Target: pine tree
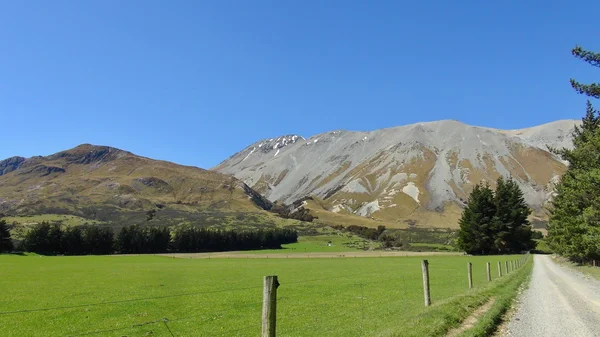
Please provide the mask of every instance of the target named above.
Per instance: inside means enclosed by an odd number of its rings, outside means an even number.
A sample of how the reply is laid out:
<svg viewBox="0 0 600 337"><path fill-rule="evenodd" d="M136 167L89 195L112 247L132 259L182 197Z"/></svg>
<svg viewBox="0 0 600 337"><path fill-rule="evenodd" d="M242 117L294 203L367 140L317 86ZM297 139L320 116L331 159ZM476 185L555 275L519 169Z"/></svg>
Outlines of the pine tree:
<svg viewBox="0 0 600 337"><path fill-rule="evenodd" d="M469 197L466 208L463 211L462 216L459 222L460 226L458 241L458 247L469 254L480 255L490 254L494 245L494 228L496 221L495 217L496 211L496 207L494 203L493 193L488 184L482 186L478 184L474 188Z"/></svg>
<svg viewBox="0 0 600 337"><path fill-rule="evenodd" d="M501 176L497 181L497 186L494 198L496 206L496 221L495 235L496 253L519 253L523 251L527 251L534 248L534 243L532 239L532 232L528 217L531 213L531 210L526 203L522 192L517 183L511 178L505 180Z"/></svg>
<svg viewBox="0 0 600 337"><path fill-rule="evenodd" d="M460 226L458 241L458 247L468 253L477 255L518 253L532 249L534 245L532 238L533 233L528 218L531 212L525 201L522 192L515 181L511 178L507 180L501 177L497 181L497 189L493 192L488 185L476 185L469 197L468 203L459 222Z"/></svg>
<svg viewBox="0 0 600 337"><path fill-rule="evenodd" d="M510 216L511 210L508 201L510 199L511 193L509 186L501 176L497 181L494 197L494 202L496 210L494 220L494 251L499 254L508 253L511 247L512 233L512 220Z"/></svg>
<svg viewBox="0 0 600 337"><path fill-rule="evenodd" d="M570 79L571 85L578 93L585 94L588 96L596 98L600 98L600 87L597 83L593 83L588 85L580 83L573 79ZM577 58L581 59L590 64L597 67L600 67L600 53L596 53L582 49L580 46L576 46L572 51L572 54Z"/></svg>
<svg viewBox="0 0 600 337"><path fill-rule="evenodd" d="M8 225L5 220L0 219L0 252L11 251L13 250L13 245L11 239L10 229Z"/></svg>
<svg viewBox="0 0 600 337"><path fill-rule="evenodd" d="M556 252L578 262L582 262L600 258L600 116L588 99L586 113L582 120L582 125L574 129L573 136L574 149L553 150L569 163L568 169L557 186L557 194L553 201L553 209L548 228L548 239L551 247ZM572 86L578 92L594 98L600 98L600 86L596 83L585 85L571 79ZM580 47L575 47L572 54L594 66L600 66L600 54L584 50Z"/></svg>
<svg viewBox="0 0 600 337"><path fill-rule="evenodd" d="M51 245L49 241L49 234L51 229L51 225L47 222L43 221L43 222L37 225L32 228L26 233L24 238L21 244L21 248L26 251L31 252L42 254L51 254L52 252Z"/></svg>
<svg viewBox="0 0 600 337"><path fill-rule="evenodd" d="M574 149L563 149L558 152L564 160L569 162L568 169L557 186L557 195L553 201L554 208L550 219L548 236L549 242L554 251L575 261L580 262L600 258L600 119L600 115L588 102L586 115L581 126L575 129L573 134L574 140Z"/></svg>
<svg viewBox="0 0 600 337"><path fill-rule="evenodd" d="M80 226L74 226L64 229L61 240L61 246L64 254L69 255L81 255L85 253L85 248L83 238L83 232Z"/></svg>

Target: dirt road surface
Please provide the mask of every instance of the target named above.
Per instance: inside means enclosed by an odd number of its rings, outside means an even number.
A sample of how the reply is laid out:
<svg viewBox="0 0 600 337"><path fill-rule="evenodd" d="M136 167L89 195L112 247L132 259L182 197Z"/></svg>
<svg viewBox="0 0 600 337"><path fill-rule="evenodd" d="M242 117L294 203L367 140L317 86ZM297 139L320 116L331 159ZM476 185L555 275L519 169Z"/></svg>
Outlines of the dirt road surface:
<svg viewBox="0 0 600 337"><path fill-rule="evenodd" d="M520 304L514 317L507 327L506 336L515 337L580 337L587 337L600 336L600 282L568 268L555 263L550 256L535 255L534 266L529 287L520 300Z"/></svg>

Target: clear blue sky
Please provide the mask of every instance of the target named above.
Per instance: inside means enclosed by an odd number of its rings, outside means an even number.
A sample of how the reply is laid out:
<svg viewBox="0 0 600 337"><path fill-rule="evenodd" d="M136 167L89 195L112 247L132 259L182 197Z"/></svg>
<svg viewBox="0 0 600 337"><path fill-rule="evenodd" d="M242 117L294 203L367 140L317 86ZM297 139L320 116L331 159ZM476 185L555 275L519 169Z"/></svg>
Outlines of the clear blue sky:
<svg viewBox="0 0 600 337"><path fill-rule="evenodd" d="M46 155L84 143L115 146L144 156L209 168L257 140L285 134L311 135L332 130L369 130L431 120L456 119L469 124L501 128L521 128L561 119L579 119L585 111L585 97L574 93L567 82L571 76L587 82L598 78L598 70L570 56L570 50L576 43L600 52L599 1L480 1L345 1L243 1L130 1L16 1L0 0L0 119L2 135L0 157Z"/></svg>

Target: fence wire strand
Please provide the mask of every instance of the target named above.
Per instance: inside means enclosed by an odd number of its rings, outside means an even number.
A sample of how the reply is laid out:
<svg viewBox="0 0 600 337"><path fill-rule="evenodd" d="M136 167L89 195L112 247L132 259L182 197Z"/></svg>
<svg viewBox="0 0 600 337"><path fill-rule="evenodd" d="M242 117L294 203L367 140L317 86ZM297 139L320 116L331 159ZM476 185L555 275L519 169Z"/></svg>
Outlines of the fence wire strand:
<svg viewBox="0 0 600 337"><path fill-rule="evenodd" d="M347 274L343 275L324 278L312 279L306 280L302 280L289 282L285 282L285 285L294 284L315 282L328 280L344 278L357 276L368 275L373 275L374 271L370 271L368 272L353 274Z"/></svg>
<svg viewBox="0 0 600 337"><path fill-rule="evenodd" d="M358 331L360 335L364 335L367 327L367 317L374 307L389 306L398 303L402 307L407 304L408 293L405 275L404 274L396 278L403 283L403 293L399 289L397 295L402 296L400 300L396 299L389 301L378 301L374 299L369 302L365 296L365 287L383 283L382 279L369 282L355 282L360 280L353 280L354 282L340 285L336 288L317 292L310 291L312 295L332 294L337 295L357 295L347 303L356 307L360 312L352 312L358 316L353 323L358 323ZM114 332L162 323L171 336L176 337L168 323L202 318L198 325L204 325L210 322L215 322L225 318L228 313L242 309L262 305L263 301L259 301L234 306L220 311L212 311L171 319L165 318L114 328L76 333L68 336L75 337L88 336ZM262 289L262 286L253 286L228 289L221 289L139 298L55 307L27 309L0 312L0 316L5 315L60 310L144 301L210 294L229 293L238 291ZM325 333L346 327L339 324L329 324L342 317L349 317L349 312L345 311L337 315L314 315L310 312L304 315L290 315L291 322L307 317L309 323L300 327L296 326L290 327L290 331L302 331L310 327L317 328L324 325L329 327ZM307 290L294 285L300 284L310 286L311 283L369 275L373 275L372 271L367 272L348 274L305 280L292 281L283 283L285 291L292 291L301 292ZM211 336L226 336L258 326L254 324L241 328L227 331ZM289 297L286 292L285 296L279 297L278 302L304 298L300 296ZM431 272L455 272L460 269L436 268ZM282 317L279 323L285 326L287 319ZM327 307L324 302L319 305ZM384 282L390 282L389 278ZM289 289L286 285L292 285Z"/></svg>
<svg viewBox="0 0 600 337"><path fill-rule="evenodd" d="M176 337L175 336L169 327L167 323L167 319L164 319L163 321L164 325L171 335L172 337Z"/></svg>
<svg viewBox="0 0 600 337"><path fill-rule="evenodd" d="M226 331L216 335L214 336L230 336L229 334L242 331L247 330L256 326L257 325L253 324L245 327L233 330Z"/></svg>
<svg viewBox="0 0 600 337"><path fill-rule="evenodd" d="M256 286L252 287L248 287L231 289L224 289L198 292L177 294L142 298L121 300L104 302L100 302L67 306L45 308L27 309L11 311L0 312L0 315L5 315L23 313L40 312L44 311L59 310L87 307L106 305L126 303L140 301L147 301L151 300L171 298L209 294L228 292L247 290L254 289L262 289L262 286Z"/></svg>
<svg viewBox="0 0 600 337"><path fill-rule="evenodd" d="M348 317L350 313L346 312L342 312L342 313L335 315L318 316L302 315L296 317L308 317L309 323L302 326L293 327L291 331L300 331L304 330L309 327L317 328L321 325L331 325L330 322L342 317ZM386 306L396 303L404 304L404 300L393 299L395 300L383 302L375 302L368 305L363 304L365 303L354 303L361 306L361 312L359 317L363 317L360 324L365 325L364 321L366 318L366 311L364 310L375 308L375 307ZM277 324L280 328L283 324L285 327L285 320L281 320L281 322ZM323 332L328 332L333 331L338 328L337 326L332 328ZM321 319L326 317L326 320ZM358 312L354 314L359 315ZM361 332L365 332L362 329Z"/></svg>
<svg viewBox="0 0 600 337"><path fill-rule="evenodd" d="M261 302L256 302L250 303L225 310L215 311L208 313L207 312L200 314L178 318L170 319L164 318L157 320L150 321L142 323L139 323L128 326L103 330L99 330L81 333L78 333L74 335L68 335L71 337L87 336L96 334L119 331L143 326L163 322L172 335L173 333L170 329L166 323L169 322L175 322L187 320L210 315L212 316L216 315L223 315L232 311L244 308L260 305L262 304L262 300ZM210 321L214 321L218 319L208 320L204 321L199 324L205 324ZM279 301L283 301L287 299L285 296L277 300ZM223 316L218 318L223 318Z"/></svg>
<svg viewBox="0 0 600 337"><path fill-rule="evenodd" d="M143 323L133 324L134 325L118 328L116 328L101 330L92 331L84 333L80 333L73 335L69 335L69 337L74 337L87 336L99 334L104 333L120 331L148 325L156 324L157 323L164 322L165 318L160 319L152 321L148 321Z"/></svg>

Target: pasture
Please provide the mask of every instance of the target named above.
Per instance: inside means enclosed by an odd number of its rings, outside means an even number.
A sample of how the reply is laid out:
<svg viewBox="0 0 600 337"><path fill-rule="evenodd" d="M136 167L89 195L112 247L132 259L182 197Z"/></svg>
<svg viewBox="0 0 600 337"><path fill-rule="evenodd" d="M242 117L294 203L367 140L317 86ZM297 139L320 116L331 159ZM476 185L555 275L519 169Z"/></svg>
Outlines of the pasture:
<svg viewBox="0 0 600 337"><path fill-rule="evenodd" d="M183 259L158 256L90 256L64 257L0 255L0 290L0 336L166 336L260 336L263 275L278 275L281 285L278 291L278 336L414 336L439 335L457 324L492 296L504 298L511 295L524 278L530 265L499 278L495 261L516 260L521 256L470 257L466 256L429 256L432 306L423 306L421 260L425 257L253 259L234 258L222 259ZM474 289L467 288L466 263L473 262ZM493 282L486 281L485 262L492 262Z"/></svg>
<svg viewBox="0 0 600 337"><path fill-rule="evenodd" d="M357 236L346 233L335 235L335 234L312 236L300 236L297 243L285 244L281 245L283 249L267 250L257 250L243 253L258 254L293 254L319 252L342 252L363 251L358 247L370 247L375 246L373 242L359 237Z"/></svg>

